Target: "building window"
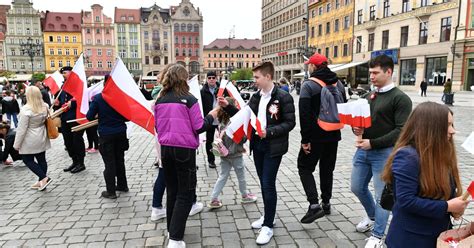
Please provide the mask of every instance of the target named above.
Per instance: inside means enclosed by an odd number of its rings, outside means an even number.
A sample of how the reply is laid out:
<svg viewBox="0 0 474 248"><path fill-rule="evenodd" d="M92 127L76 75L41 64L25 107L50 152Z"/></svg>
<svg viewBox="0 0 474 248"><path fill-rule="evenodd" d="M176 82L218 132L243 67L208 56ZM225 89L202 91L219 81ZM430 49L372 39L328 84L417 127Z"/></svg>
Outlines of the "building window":
<svg viewBox="0 0 474 248"><path fill-rule="evenodd" d="M335 9L338 9L340 6L340 0L335 0Z"/></svg>
<svg viewBox="0 0 474 248"><path fill-rule="evenodd" d="M90 28L86 28L86 33L89 34L91 33L91 29Z"/></svg>
<svg viewBox="0 0 474 248"><path fill-rule="evenodd" d="M416 59L410 59L406 60L401 60L400 65L400 84L403 85L415 85L416 75Z"/></svg>
<svg viewBox="0 0 474 248"><path fill-rule="evenodd" d="M50 67L54 68L55 66L55 62L56 61L52 60L50 62ZM14 69L16 67L16 63L14 61Z"/></svg>
<svg viewBox="0 0 474 248"><path fill-rule="evenodd" d="M73 55L76 55L77 57L78 53L78 49L73 49Z"/></svg>
<svg viewBox="0 0 474 248"><path fill-rule="evenodd" d="M436 85L441 86L445 83L446 79L447 57L437 57L435 58L427 58L426 63L426 73L425 78L427 79L427 83L430 85Z"/></svg>
<svg viewBox="0 0 474 248"><path fill-rule="evenodd" d="M57 36L57 42L60 43L62 42L61 36Z"/></svg>
<svg viewBox="0 0 474 248"><path fill-rule="evenodd" d="M87 68L92 68L92 63L93 62L89 61L87 63Z"/></svg>
<svg viewBox="0 0 474 248"><path fill-rule="evenodd" d="M375 20L375 7L377 6L373 5L371 6L370 7L370 16L369 16L371 21L374 20Z"/></svg>
<svg viewBox="0 0 474 248"><path fill-rule="evenodd" d="M329 55L329 47L326 47L325 50L325 55L328 59Z"/></svg>
<svg viewBox="0 0 474 248"><path fill-rule="evenodd" d="M448 18L442 18L441 23L441 31L440 42L448 41L450 40L451 30L451 17L446 17Z"/></svg>
<svg viewBox="0 0 474 248"><path fill-rule="evenodd" d="M319 24L318 27L318 36L322 36L322 24Z"/></svg>
<svg viewBox="0 0 474 248"><path fill-rule="evenodd" d="M329 34L330 32L330 22L327 22L326 25L326 34Z"/></svg>
<svg viewBox="0 0 474 248"><path fill-rule="evenodd" d="M65 40L64 38L65 42L65 43L69 43L69 36L65 36Z"/></svg>
<svg viewBox="0 0 474 248"><path fill-rule="evenodd" d="M311 38L314 38L315 34L315 27L311 27Z"/></svg>
<svg viewBox="0 0 474 248"><path fill-rule="evenodd" d="M97 44L101 44L101 40L99 39L97 39L96 42Z"/></svg>
<svg viewBox="0 0 474 248"><path fill-rule="evenodd" d="M145 43L145 51L149 51L149 44L147 43Z"/></svg>
<svg viewBox="0 0 474 248"><path fill-rule="evenodd" d="M403 1L402 4L402 13L408 12L410 10L409 1L410 0L401 0Z"/></svg>
<svg viewBox="0 0 474 248"><path fill-rule="evenodd" d="M74 35L72 40L74 44L75 43L77 42L77 37L75 36Z"/></svg>
<svg viewBox="0 0 474 248"><path fill-rule="evenodd" d="M374 41L375 35L374 33L370 33L368 37L368 51L373 51L374 49Z"/></svg>
<svg viewBox="0 0 474 248"><path fill-rule="evenodd" d="M168 56L165 56L164 59L164 64L167 65L168 63Z"/></svg>
<svg viewBox="0 0 474 248"><path fill-rule="evenodd" d="M363 17L362 10L358 10L357 23L358 24L362 24L362 19Z"/></svg>
<svg viewBox="0 0 474 248"><path fill-rule="evenodd" d="M62 49L58 49L58 55L62 55Z"/></svg>
<svg viewBox="0 0 474 248"><path fill-rule="evenodd" d="M421 0L421 7L424 7L428 5L428 0Z"/></svg>
<svg viewBox="0 0 474 248"><path fill-rule="evenodd" d="M96 16L95 19L96 22L100 22L100 17L98 16Z"/></svg>
<svg viewBox="0 0 474 248"><path fill-rule="evenodd" d="M339 19L336 19L334 23L334 31L337 32L339 31Z"/></svg>
<svg viewBox="0 0 474 248"><path fill-rule="evenodd" d="M52 48L50 48L49 53L50 55L54 55L54 49ZM12 51L12 55L15 55L13 53Z"/></svg>
<svg viewBox="0 0 474 248"><path fill-rule="evenodd" d="M321 16L323 13L323 7L319 7L318 11L318 15Z"/></svg>
<svg viewBox="0 0 474 248"><path fill-rule="evenodd" d="M70 49L68 48L66 49L65 50L65 55L70 55Z"/></svg>
<svg viewBox="0 0 474 248"><path fill-rule="evenodd" d="M362 36L357 36L356 41L356 53L361 53L362 49Z"/></svg>
<svg viewBox="0 0 474 248"><path fill-rule="evenodd" d="M331 10L331 3L328 3L326 6L326 13L329 13Z"/></svg>
<svg viewBox="0 0 474 248"><path fill-rule="evenodd" d="M389 30L386 30L382 32L382 49L386 49L388 48L389 40Z"/></svg>
<svg viewBox="0 0 474 248"><path fill-rule="evenodd" d="M107 66L108 68L112 68L112 62L111 61L107 61Z"/></svg>
<svg viewBox="0 0 474 248"><path fill-rule="evenodd" d="M58 67L61 67L59 68L63 67L63 63L62 60L59 60L58 63Z"/></svg>
<svg viewBox="0 0 474 248"><path fill-rule="evenodd" d="M348 56L348 44L344 44L343 47L343 54L344 58L346 56Z"/></svg>
<svg viewBox="0 0 474 248"><path fill-rule="evenodd" d="M407 26L403 26L405 27L401 27L400 45L400 47L406 47L408 44L408 37L409 27Z"/></svg>
<svg viewBox="0 0 474 248"><path fill-rule="evenodd" d="M344 27L345 31L347 29L349 29L350 25L350 18L349 16L345 16L344 19Z"/></svg>
<svg viewBox="0 0 474 248"><path fill-rule="evenodd" d="M98 61L97 63L97 67L100 68L102 68L102 61Z"/></svg>
<svg viewBox="0 0 474 248"><path fill-rule="evenodd" d="M97 51L97 55L100 56L102 56L102 49L98 49Z"/></svg>
<svg viewBox="0 0 474 248"><path fill-rule="evenodd" d="M179 50L177 47L175 50L175 56L179 56Z"/></svg>
<svg viewBox="0 0 474 248"><path fill-rule="evenodd" d="M338 57L338 46L334 46L333 51L333 57L336 58Z"/></svg>
<svg viewBox="0 0 474 248"><path fill-rule="evenodd" d="M100 34L100 29L98 27L96 30L96 34Z"/></svg>
<svg viewBox="0 0 474 248"><path fill-rule="evenodd" d="M69 60L67 61L66 62L66 66L71 66L71 62Z"/></svg>
<svg viewBox="0 0 474 248"><path fill-rule="evenodd" d="M148 65L149 63L149 56L145 56L145 64Z"/></svg>
<svg viewBox="0 0 474 248"><path fill-rule="evenodd" d="M384 4L383 15L384 18L389 16L390 12L389 14L390 10L390 4L389 0L384 0Z"/></svg>
<svg viewBox="0 0 474 248"><path fill-rule="evenodd" d="M163 33L163 37L164 39L168 39L168 35L167 31L164 31Z"/></svg>

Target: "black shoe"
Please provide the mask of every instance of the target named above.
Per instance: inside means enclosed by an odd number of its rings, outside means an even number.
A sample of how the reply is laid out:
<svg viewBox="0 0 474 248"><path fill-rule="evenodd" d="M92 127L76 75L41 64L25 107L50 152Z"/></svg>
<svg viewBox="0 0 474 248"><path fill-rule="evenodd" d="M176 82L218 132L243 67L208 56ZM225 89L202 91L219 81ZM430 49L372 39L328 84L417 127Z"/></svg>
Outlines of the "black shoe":
<svg viewBox="0 0 474 248"><path fill-rule="evenodd" d="M72 164L68 167L62 170L65 172L68 172L75 168L76 166L76 164L74 163Z"/></svg>
<svg viewBox="0 0 474 248"><path fill-rule="evenodd" d="M323 210L320 206L318 203L316 207L312 209L311 206L308 209L308 211L305 216L301 219L301 223L308 224L314 222L315 220L320 218L324 216L325 214Z"/></svg>
<svg viewBox="0 0 474 248"><path fill-rule="evenodd" d="M216 166L215 162L210 163L212 162L209 163L209 168L216 168Z"/></svg>
<svg viewBox="0 0 474 248"><path fill-rule="evenodd" d="M330 215L331 213L331 204L329 203L324 203L323 201L322 206L322 208L325 214L326 215Z"/></svg>
<svg viewBox="0 0 474 248"><path fill-rule="evenodd" d="M75 174L76 173L83 171L86 169L85 166L86 165L78 165L74 167L71 171L71 173Z"/></svg>
<svg viewBox="0 0 474 248"><path fill-rule="evenodd" d="M116 188L116 191L125 192L129 192L129 188L127 187L125 188Z"/></svg>
<svg viewBox="0 0 474 248"><path fill-rule="evenodd" d="M101 194L102 197L105 198L112 199L116 199L117 197L117 195L116 194L112 194L106 191L103 191Z"/></svg>

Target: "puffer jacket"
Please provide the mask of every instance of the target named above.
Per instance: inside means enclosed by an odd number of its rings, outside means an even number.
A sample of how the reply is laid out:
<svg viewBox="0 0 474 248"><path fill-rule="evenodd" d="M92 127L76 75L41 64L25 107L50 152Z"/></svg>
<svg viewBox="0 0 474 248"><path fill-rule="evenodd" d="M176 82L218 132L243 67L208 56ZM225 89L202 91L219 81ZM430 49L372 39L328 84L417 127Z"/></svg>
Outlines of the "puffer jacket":
<svg viewBox="0 0 474 248"><path fill-rule="evenodd" d="M197 149L199 145L199 133L205 132L212 127L213 117L208 115L203 119L197 99L193 95L179 96L175 95L174 92L170 92L158 98L154 110L155 126L159 140L160 145L193 149Z"/></svg>

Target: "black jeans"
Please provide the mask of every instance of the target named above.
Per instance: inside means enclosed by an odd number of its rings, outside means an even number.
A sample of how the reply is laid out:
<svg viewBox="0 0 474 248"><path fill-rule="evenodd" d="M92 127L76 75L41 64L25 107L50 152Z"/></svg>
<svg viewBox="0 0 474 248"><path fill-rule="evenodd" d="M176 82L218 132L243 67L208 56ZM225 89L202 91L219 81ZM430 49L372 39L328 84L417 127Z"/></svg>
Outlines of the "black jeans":
<svg viewBox="0 0 474 248"><path fill-rule="evenodd" d="M426 98L426 93L427 89L421 89L421 96L425 96Z"/></svg>
<svg viewBox="0 0 474 248"><path fill-rule="evenodd" d="M297 163L299 175L308 200L310 204L319 204L318 193L313 173L319 160L319 172L322 202L329 203L332 196L333 178L333 173L335 166L337 155L338 142L328 142L324 143L311 143L311 152L306 155L301 147L298 157Z"/></svg>
<svg viewBox="0 0 474 248"><path fill-rule="evenodd" d="M206 151L208 163L215 163L215 156L212 151L212 144L214 140L214 137L216 128L214 125L213 128L209 129L206 133Z"/></svg>
<svg viewBox="0 0 474 248"><path fill-rule="evenodd" d="M94 126L87 129L86 130L87 137L88 143L88 148L91 149L91 148L98 149L98 134L97 132L98 126Z"/></svg>
<svg viewBox="0 0 474 248"><path fill-rule="evenodd" d="M40 152L42 153L34 154L25 154L21 155L23 160L23 161L26 165L32 172L38 176L38 181L40 181L47 177L47 169L48 169L46 160L45 156L45 152ZM36 161L35 163L35 159L36 157Z"/></svg>
<svg viewBox="0 0 474 248"><path fill-rule="evenodd" d="M63 121L61 124L63 137L69 155L73 161L74 164L79 165L84 165L85 149L85 145L83 137L84 130L77 132L71 132L71 128L78 125L77 123L67 123Z"/></svg>
<svg viewBox="0 0 474 248"><path fill-rule="evenodd" d="M122 133L102 136L99 139L99 150L104 162L105 169L103 173L106 184L106 188L107 192L111 194L115 194L116 189L127 189L128 187L126 176L126 171L124 161L124 153L129 147L129 143L125 132Z"/></svg>
<svg viewBox="0 0 474 248"><path fill-rule="evenodd" d="M264 221L262 226L273 228L273 223L276 211L277 202L276 179L279 168L282 158L282 156L270 157L269 146L269 142L264 139L255 138L253 153L254 162L259 179L260 183L264 206Z"/></svg>
<svg viewBox="0 0 474 248"><path fill-rule="evenodd" d="M196 150L192 149L166 146L162 145L161 148L162 163L165 174L167 197L166 209L167 213L167 228L170 235L170 239L178 241L183 240L187 219L192 206L196 191Z"/></svg>

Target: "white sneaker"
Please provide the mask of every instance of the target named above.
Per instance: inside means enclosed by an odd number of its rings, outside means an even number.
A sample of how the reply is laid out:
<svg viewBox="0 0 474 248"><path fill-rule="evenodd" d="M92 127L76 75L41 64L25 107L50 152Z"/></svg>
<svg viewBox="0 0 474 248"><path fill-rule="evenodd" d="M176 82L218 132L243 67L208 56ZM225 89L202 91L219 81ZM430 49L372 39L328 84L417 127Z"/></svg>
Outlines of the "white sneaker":
<svg viewBox="0 0 474 248"><path fill-rule="evenodd" d="M359 232L363 233L368 231L371 230L374 224L374 220L373 222L370 218L367 217L362 220L362 221L358 223L356 227L356 231Z"/></svg>
<svg viewBox="0 0 474 248"><path fill-rule="evenodd" d="M365 246L365 248L383 248L383 243L382 239L380 239L374 236L370 236L372 237L366 238L367 242Z"/></svg>
<svg viewBox="0 0 474 248"><path fill-rule="evenodd" d="M166 217L166 209L164 208L156 208L152 207L151 219L152 221L156 221Z"/></svg>
<svg viewBox="0 0 474 248"><path fill-rule="evenodd" d="M185 242L183 241L181 241L169 240L167 248L185 248L186 246Z"/></svg>
<svg viewBox="0 0 474 248"><path fill-rule="evenodd" d="M197 203L194 203L191 210L190 211L189 216L193 216L201 212L202 211L204 206L203 203L199 202L195 202Z"/></svg>
<svg viewBox="0 0 474 248"><path fill-rule="evenodd" d="M257 229L261 229L264 221L264 216L262 216L256 221L252 222L251 226L253 227L251 228ZM276 223L276 220L274 218L273 225L277 224Z"/></svg>
<svg viewBox="0 0 474 248"><path fill-rule="evenodd" d="M271 239L273 235L273 228L270 228L266 226L264 226L260 229L259 234L256 240L256 242L257 244L262 245L267 244Z"/></svg>

